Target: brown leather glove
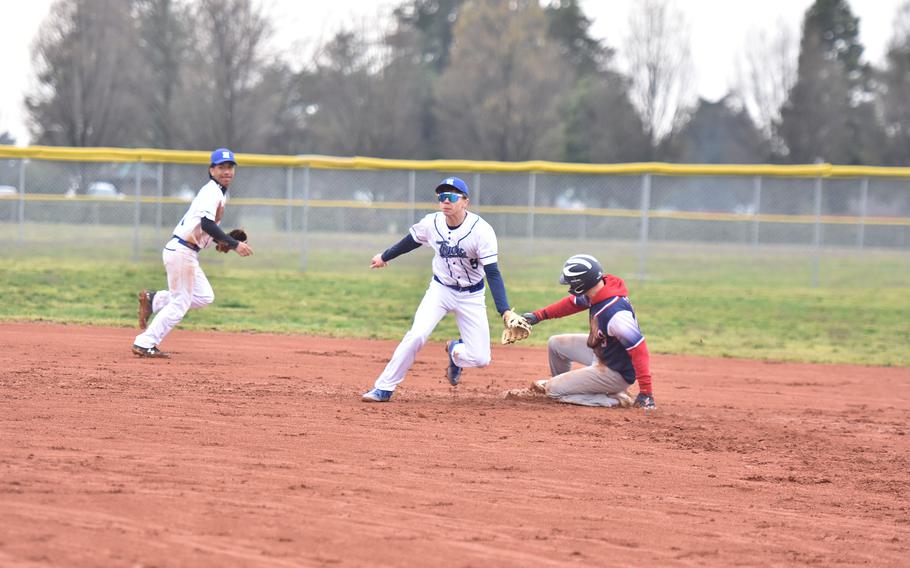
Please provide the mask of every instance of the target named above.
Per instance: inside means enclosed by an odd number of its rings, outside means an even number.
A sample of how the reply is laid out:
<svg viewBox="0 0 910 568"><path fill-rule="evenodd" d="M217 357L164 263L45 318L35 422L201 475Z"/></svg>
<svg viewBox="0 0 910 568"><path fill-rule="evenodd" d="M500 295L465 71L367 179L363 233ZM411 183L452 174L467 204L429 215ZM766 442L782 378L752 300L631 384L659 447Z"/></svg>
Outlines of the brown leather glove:
<svg viewBox="0 0 910 568"><path fill-rule="evenodd" d="M234 229L227 234L236 240L243 242L247 242L248 237L246 233L243 229ZM218 252L227 253L232 249L227 242L219 241L216 245L216 249Z"/></svg>
<svg viewBox="0 0 910 568"><path fill-rule="evenodd" d="M501 341L503 345L514 343L525 339L530 336L531 330L531 324L523 316L516 313L510 309L503 313L503 319L504 329L502 335Z"/></svg>

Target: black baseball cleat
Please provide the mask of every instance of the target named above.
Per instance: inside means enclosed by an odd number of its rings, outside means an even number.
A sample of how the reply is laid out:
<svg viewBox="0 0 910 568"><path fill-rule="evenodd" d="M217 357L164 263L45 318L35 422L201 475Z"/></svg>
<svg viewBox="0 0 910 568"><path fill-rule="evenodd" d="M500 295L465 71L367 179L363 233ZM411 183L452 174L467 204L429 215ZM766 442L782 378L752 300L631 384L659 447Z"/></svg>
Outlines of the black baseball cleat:
<svg viewBox="0 0 910 568"><path fill-rule="evenodd" d="M454 339L446 343L446 351L448 355L449 363L446 370L446 377L452 386L456 386L459 384L462 368L455 364L452 354L455 346L464 342L460 339Z"/></svg>
<svg viewBox="0 0 910 568"><path fill-rule="evenodd" d="M169 358L169 354L160 350L155 346L148 348L142 347L134 344L132 347L132 352L136 355L141 357L150 358Z"/></svg>

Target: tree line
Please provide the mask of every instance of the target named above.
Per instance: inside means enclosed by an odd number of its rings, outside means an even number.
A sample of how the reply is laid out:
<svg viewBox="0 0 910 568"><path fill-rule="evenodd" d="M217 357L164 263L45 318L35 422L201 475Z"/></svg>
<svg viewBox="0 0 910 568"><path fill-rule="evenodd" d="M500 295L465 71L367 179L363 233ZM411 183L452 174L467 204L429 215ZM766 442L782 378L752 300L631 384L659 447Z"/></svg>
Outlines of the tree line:
<svg viewBox="0 0 910 568"><path fill-rule="evenodd" d="M35 144L200 149L227 145L240 152L287 154L309 153L415 159L543 160L600 163L660 160L705 163L807 163L822 161L841 164L902 165L910 164L910 2L901 9L882 69L866 63L859 37L860 22L846 0L817 0L805 12L798 39L781 28L775 36L753 36L743 57L737 86L718 102L690 98L692 73L685 19L669 0L642 0L636 4L619 53L591 35L591 22L577 0L405 0L394 8L388 28L376 37L356 28L340 29L302 62L268 50L276 25L254 0L56 0L32 48L38 86L25 99ZM627 62L627 71L620 70L619 55Z"/></svg>

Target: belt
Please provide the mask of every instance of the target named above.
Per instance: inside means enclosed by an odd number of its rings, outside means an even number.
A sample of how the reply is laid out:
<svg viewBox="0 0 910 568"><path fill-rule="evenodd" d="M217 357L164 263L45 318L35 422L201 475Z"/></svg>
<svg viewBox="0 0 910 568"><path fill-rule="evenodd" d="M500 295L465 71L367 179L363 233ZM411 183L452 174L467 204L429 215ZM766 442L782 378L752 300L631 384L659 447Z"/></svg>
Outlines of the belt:
<svg viewBox="0 0 910 568"><path fill-rule="evenodd" d="M434 275L433 279L439 283L447 287L460 292L476 292L484 289L484 283L482 279L476 284L470 286L464 287L456 285L451 285L443 283L438 277Z"/></svg>
<svg viewBox="0 0 910 568"><path fill-rule="evenodd" d="M174 239L177 239L179 243L193 250L198 252L201 250L199 246L193 243L187 241L183 239L176 235L172 235Z"/></svg>

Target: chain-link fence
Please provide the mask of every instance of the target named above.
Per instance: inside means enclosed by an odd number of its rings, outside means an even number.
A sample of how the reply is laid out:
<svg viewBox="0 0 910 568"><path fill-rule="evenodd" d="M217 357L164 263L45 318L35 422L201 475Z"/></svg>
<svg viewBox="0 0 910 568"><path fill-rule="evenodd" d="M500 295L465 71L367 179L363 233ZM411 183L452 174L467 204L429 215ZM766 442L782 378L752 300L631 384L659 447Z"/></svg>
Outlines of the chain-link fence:
<svg viewBox="0 0 910 568"><path fill-rule="evenodd" d="M448 164L371 161L372 168L299 159L291 165L246 165L241 154L223 226L246 226L256 237L257 251L267 249L301 270L312 267L313 258L328 258L344 250L369 257L403 236L409 226L425 214L437 209L432 190L444 176L459 175L471 186L471 208L490 222L500 239L525 257L546 252L576 252L584 245L595 253L607 244L634 258L639 277L648 276L650 256L661 250L699 251L709 257L719 246L736 254L804 254L814 284L819 284L819 264L825 259L884 250L903 260L910 249L910 174L901 170L863 169L860 175L840 176L832 166L820 176L763 166L717 175L708 167L680 167L614 166L601 173L563 165L554 172L533 164L523 171L513 164L498 172L496 164L460 162ZM84 160L0 157L0 230L6 243L41 247L42 243L76 241L138 260L156 253L208 177L205 164L130 161L118 155L105 162L103 155Z"/></svg>

